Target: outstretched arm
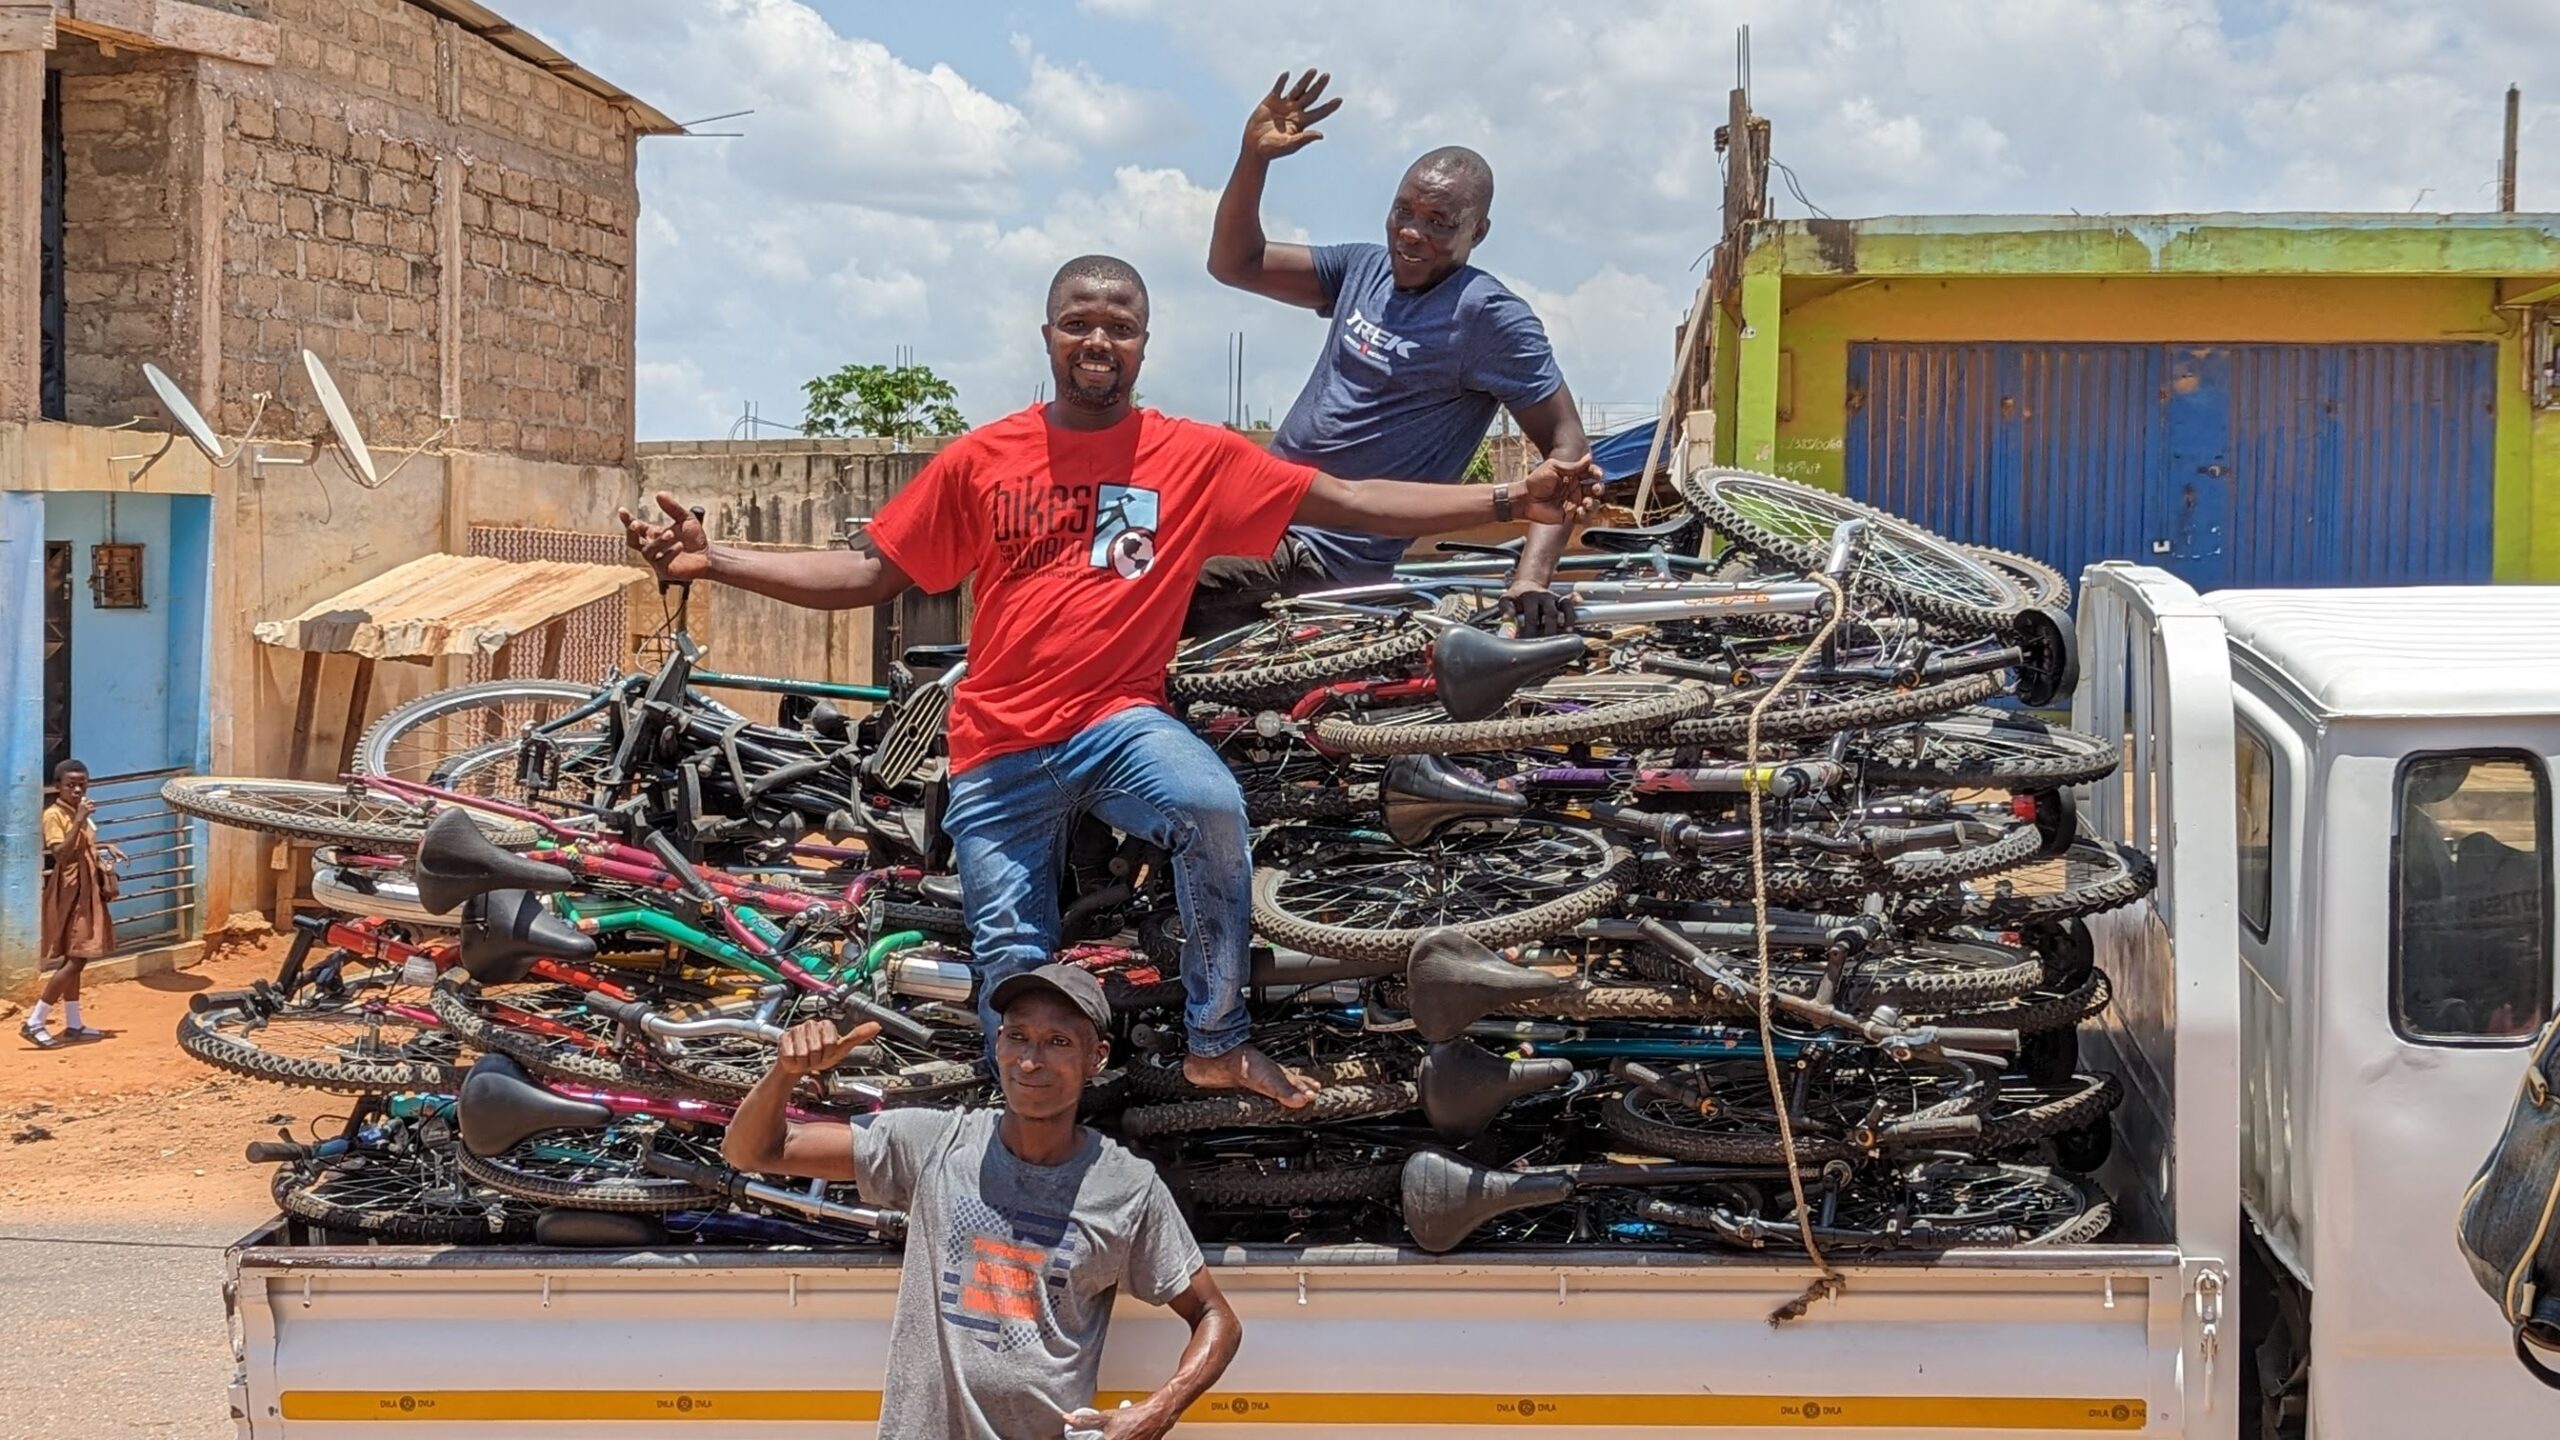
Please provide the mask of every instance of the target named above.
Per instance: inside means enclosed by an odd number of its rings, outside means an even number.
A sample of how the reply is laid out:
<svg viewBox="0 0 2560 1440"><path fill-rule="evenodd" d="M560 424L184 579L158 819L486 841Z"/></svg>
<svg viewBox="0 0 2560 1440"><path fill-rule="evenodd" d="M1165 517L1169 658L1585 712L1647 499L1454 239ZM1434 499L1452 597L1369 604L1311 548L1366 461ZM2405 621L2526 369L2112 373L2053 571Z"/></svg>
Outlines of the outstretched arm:
<svg viewBox="0 0 2560 1440"><path fill-rule="evenodd" d="M1524 434L1544 457L1570 461L1587 460L1592 451L1569 387L1561 385L1543 401L1512 411ZM1533 525L1525 540L1509 586L1513 594L1532 589L1543 591L1553 577L1555 564L1566 544L1568 532L1564 525Z"/></svg>
<svg viewBox="0 0 2560 1440"><path fill-rule="evenodd" d="M1260 209L1269 163L1323 137L1311 127L1339 109L1340 99L1319 103L1329 78L1310 69L1291 87L1285 71L1248 119L1239 156L1216 210L1208 258L1208 271L1221 283L1309 309L1323 310L1329 300L1319 279L1311 248L1297 244L1268 242L1262 227Z"/></svg>
<svg viewBox="0 0 2560 1440"><path fill-rule="evenodd" d="M762 552L709 543L699 515L689 510L669 492L660 492L655 498L668 523L656 524L627 510L618 511L630 547L640 552L663 582L714 581L806 608L825 610L859 609L892 600L912 586L911 579L862 535L846 550Z"/></svg>
<svg viewBox="0 0 2560 1440"><path fill-rule="evenodd" d="M802 1078L827 1072L856 1047L878 1036L879 1026L870 1022L840 1034L832 1021L813 1020L787 1030L776 1052L776 1060L737 1107L722 1138L721 1157L737 1171L842 1181L857 1180L851 1127L844 1124L805 1124L787 1120L788 1101Z"/></svg>
<svg viewBox="0 0 2560 1440"><path fill-rule="evenodd" d="M1509 493L1513 513L1507 517L1497 512L1496 492L1504 487L1475 484L1437 484L1376 479L1353 481L1318 473L1293 517L1300 524L1386 536L1415 537L1444 533L1509 518L1562 527L1578 522L1597 496L1596 469L1586 456L1576 460L1547 459Z"/></svg>

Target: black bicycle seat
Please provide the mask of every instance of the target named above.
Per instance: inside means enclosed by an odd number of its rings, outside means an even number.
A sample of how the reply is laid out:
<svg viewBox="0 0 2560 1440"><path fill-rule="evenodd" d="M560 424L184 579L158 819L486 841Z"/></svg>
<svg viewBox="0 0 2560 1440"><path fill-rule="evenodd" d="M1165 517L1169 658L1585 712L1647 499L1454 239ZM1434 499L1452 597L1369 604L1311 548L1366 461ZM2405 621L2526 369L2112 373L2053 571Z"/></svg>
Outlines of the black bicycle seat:
<svg viewBox="0 0 2560 1440"><path fill-rule="evenodd" d="M1557 1056L1507 1062L1466 1039L1458 1039L1433 1045L1422 1060L1417 1077L1421 1107L1437 1132L1452 1143L1468 1141L1482 1133L1512 1100L1563 1084L1575 1072L1572 1060Z"/></svg>
<svg viewBox="0 0 2560 1440"><path fill-rule="evenodd" d="M1450 824L1466 820L1511 818L1527 810L1527 796L1493 786L1434 755L1395 756L1385 767L1380 802L1385 828L1397 844L1420 846Z"/></svg>
<svg viewBox="0 0 2560 1440"><path fill-rule="evenodd" d="M1693 553L1703 530L1703 517L1693 513L1675 515L1648 525L1624 527L1585 527L1578 535L1579 542L1592 550L1625 554L1640 554L1653 551Z"/></svg>
<svg viewBox="0 0 2560 1440"><path fill-rule="evenodd" d="M1429 1042L1453 1040L1494 1009L1550 994L1569 983L1562 978L1537 969L1515 966L1455 927L1433 927L1414 943L1407 966L1408 1007L1418 1033Z"/></svg>
<svg viewBox="0 0 2560 1440"><path fill-rule="evenodd" d="M474 897L465 904L459 940L460 968L482 984L511 984L525 979L536 961L549 958L575 964L591 963L597 952L596 939L542 905L537 895L521 890L501 890Z"/></svg>
<svg viewBox="0 0 2560 1440"><path fill-rule="evenodd" d="M1405 1223L1415 1242L1422 1250L1437 1254L1454 1250L1479 1228L1501 1214L1569 1200L1575 1189L1567 1174L1491 1170L1442 1151L1423 1148L1410 1156L1403 1167L1400 1190Z"/></svg>
<svg viewBox="0 0 2560 1440"><path fill-rule="evenodd" d="M535 1244L548 1247L606 1249L649 1249L665 1245L671 1240L665 1223L658 1215L555 1208L542 1210L536 1217L534 1231Z"/></svg>
<svg viewBox="0 0 2560 1440"><path fill-rule="evenodd" d="M969 646L965 643L925 644L908 646L901 654L902 661L911 670L921 674L939 674L966 660Z"/></svg>
<svg viewBox="0 0 2560 1440"><path fill-rule="evenodd" d="M956 874L935 873L924 876L916 885L917 894L924 901L954 909L963 908L964 894L962 883Z"/></svg>
<svg viewBox="0 0 2560 1440"><path fill-rule="evenodd" d="M577 878L564 867L512 852L496 844L460 809L445 809L428 823L413 867L420 902L430 913L447 914L473 896L507 888L552 893L574 888Z"/></svg>
<svg viewBox="0 0 2560 1440"><path fill-rule="evenodd" d="M484 1055L469 1071L457 1097L458 1128L464 1145L476 1156L497 1155L536 1135L553 1130L597 1128L611 1122L611 1111L602 1104L570 1099L531 1083L517 1063L501 1054Z"/></svg>
<svg viewBox="0 0 2560 1440"><path fill-rule="evenodd" d="M1529 639L1506 639L1468 626L1451 626L1443 631L1434 645L1433 666L1439 703L1454 721L1482 720L1495 715L1520 687L1562 672L1583 658L1588 648L1578 635L1568 634Z"/></svg>

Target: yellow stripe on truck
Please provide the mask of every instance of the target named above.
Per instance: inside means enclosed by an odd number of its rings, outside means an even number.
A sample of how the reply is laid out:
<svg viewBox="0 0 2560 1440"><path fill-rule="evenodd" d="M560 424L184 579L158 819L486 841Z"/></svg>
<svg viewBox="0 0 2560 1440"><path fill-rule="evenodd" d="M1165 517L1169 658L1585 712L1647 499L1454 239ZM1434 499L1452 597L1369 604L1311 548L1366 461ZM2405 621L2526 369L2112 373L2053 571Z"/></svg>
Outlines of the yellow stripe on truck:
<svg viewBox="0 0 2560 1440"><path fill-rule="evenodd" d="M2133 1431L2146 1425L2147 1405L2136 1399L1885 1396L1213 1392L1186 1411L1186 1425L1610 1426L1668 1428L1722 1428ZM771 1391L287 1391L278 1404L284 1419L302 1421L474 1424L589 1421L742 1422L864 1422L878 1419L881 1396L877 1390ZM1106 1408L1141 1398L1140 1392L1105 1392L1096 1402Z"/></svg>

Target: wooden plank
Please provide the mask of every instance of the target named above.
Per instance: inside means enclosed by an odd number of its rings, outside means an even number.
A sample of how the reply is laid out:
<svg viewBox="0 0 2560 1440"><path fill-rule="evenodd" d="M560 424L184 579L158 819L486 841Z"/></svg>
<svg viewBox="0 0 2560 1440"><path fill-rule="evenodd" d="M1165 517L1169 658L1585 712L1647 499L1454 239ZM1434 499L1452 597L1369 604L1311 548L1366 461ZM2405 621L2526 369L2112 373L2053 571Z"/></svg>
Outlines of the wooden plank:
<svg viewBox="0 0 2560 1440"><path fill-rule="evenodd" d="M323 656L320 651L304 652L287 759L288 772L295 778L308 778L304 773L314 720Z"/></svg>
<svg viewBox="0 0 2560 1440"><path fill-rule="evenodd" d="M541 662L537 674L539 678L559 678L561 661L567 633L567 616L553 620L543 627Z"/></svg>
<svg viewBox="0 0 2560 1440"><path fill-rule="evenodd" d="M56 27L53 9L50 3L24 4L0 4L0 52L50 50L56 47Z"/></svg>
<svg viewBox="0 0 2560 1440"><path fill-rule="evenodd" d="M360 735L373 686L376 661L370 657L359 657L350 689L344 731L341 738L337 767L331 778L351 772L355 748Z"/></svg>

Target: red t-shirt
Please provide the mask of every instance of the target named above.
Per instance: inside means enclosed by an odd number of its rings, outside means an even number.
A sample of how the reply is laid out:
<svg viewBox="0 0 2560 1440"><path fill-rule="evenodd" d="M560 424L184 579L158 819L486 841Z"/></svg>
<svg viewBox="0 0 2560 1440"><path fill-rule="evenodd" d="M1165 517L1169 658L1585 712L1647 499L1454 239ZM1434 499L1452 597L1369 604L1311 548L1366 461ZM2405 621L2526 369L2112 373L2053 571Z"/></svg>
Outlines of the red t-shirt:
<svg viewBox="0 0 2560 1440"><path fill-rule="evenodd" d="M1127 707L1164 704L1164 682L1202 565L1218 555L1268 555L1279 543L1317 472L1279 459L1230 431L1142 410L1105 431L1077 431L1051 425L1036 405L966 434L939 453L877 516L868 532L882 553L928 593L951 590L974 572L978 578L968 670L956 691L948 723L954 773L1001 755L1058 742Z"/></svg>

